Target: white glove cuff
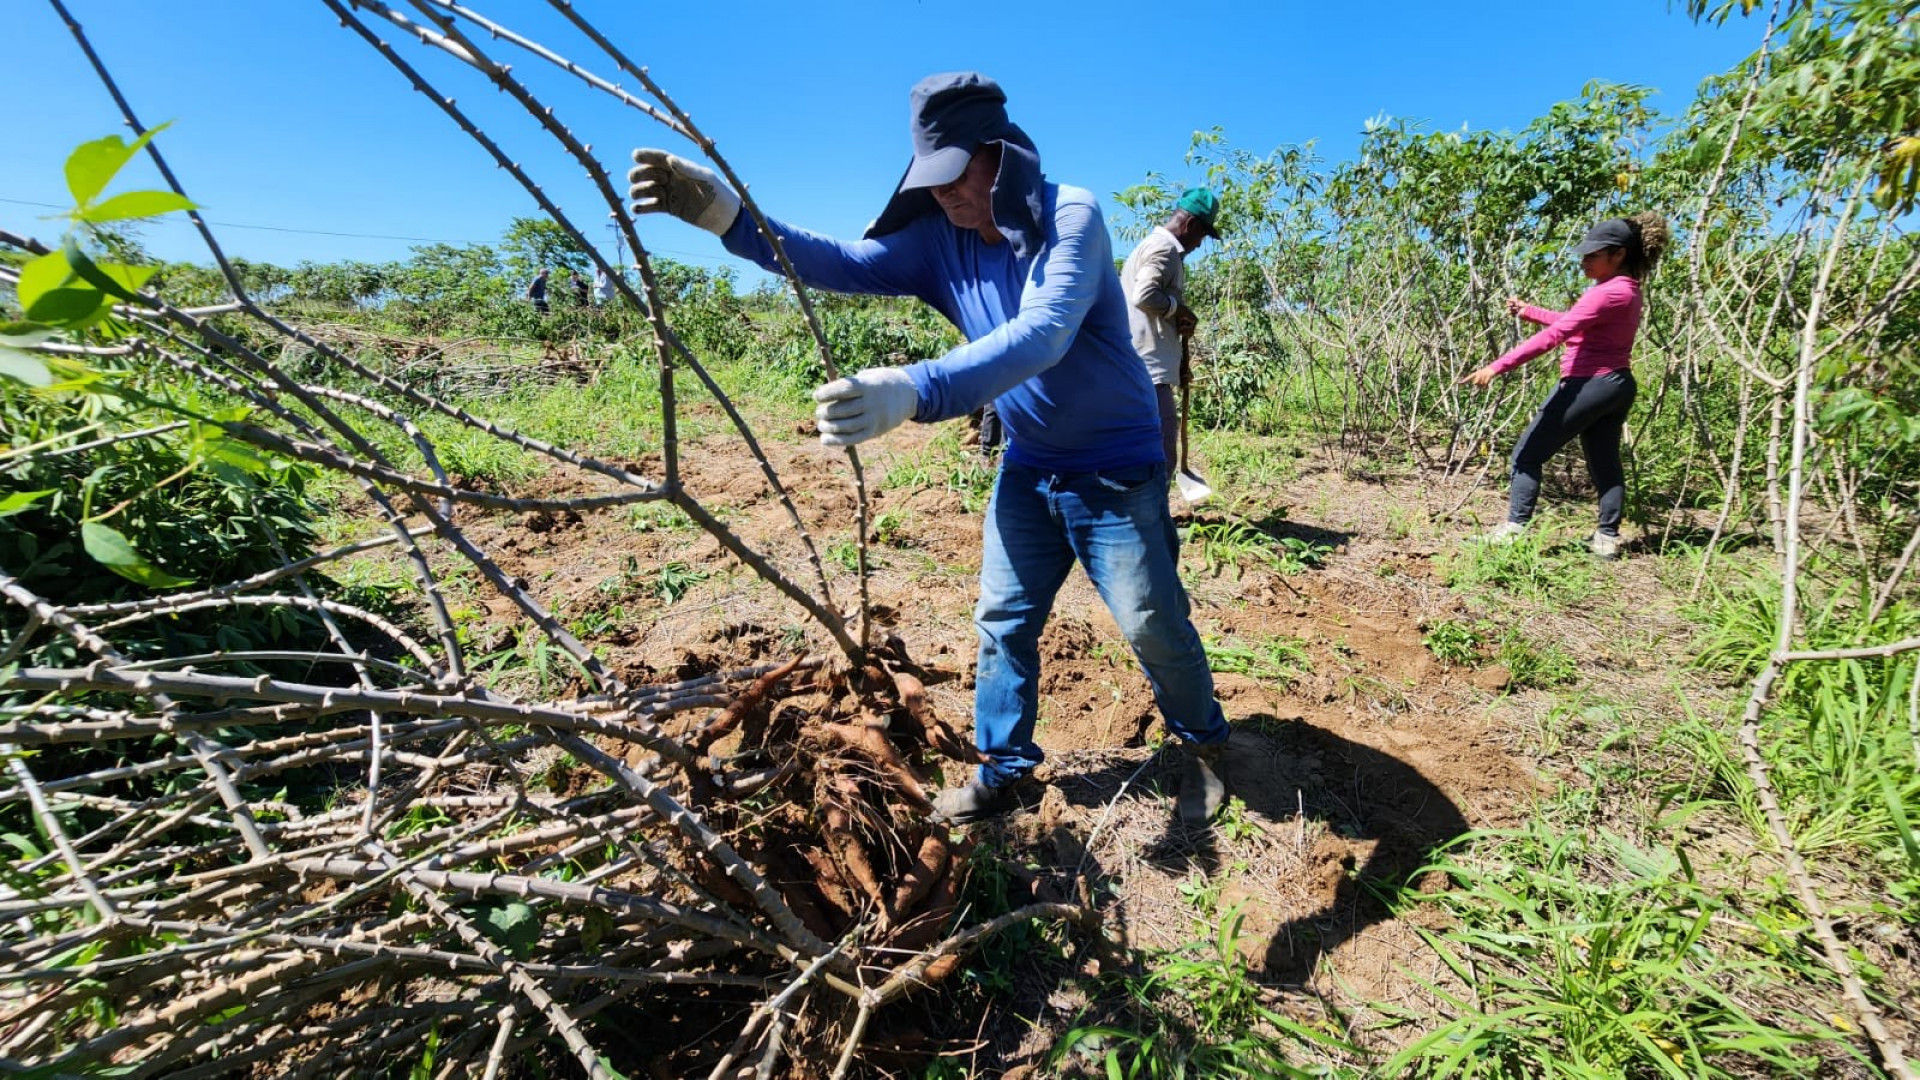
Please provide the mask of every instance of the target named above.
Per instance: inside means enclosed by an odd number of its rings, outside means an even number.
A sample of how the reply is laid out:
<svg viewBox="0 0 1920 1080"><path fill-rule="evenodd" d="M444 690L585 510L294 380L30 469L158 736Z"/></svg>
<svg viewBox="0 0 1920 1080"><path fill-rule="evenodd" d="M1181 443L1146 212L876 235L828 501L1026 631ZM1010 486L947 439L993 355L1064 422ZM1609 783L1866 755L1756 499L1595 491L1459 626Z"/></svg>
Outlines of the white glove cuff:
<svg viewBox="0 0 1920 1080"><path fill-rule="evenodd" d="M742 204L739 195L717 175L709 173L714 193L713 200L699 216L693 224L717 236L722 236L729 231L737 218Z"/></svg>

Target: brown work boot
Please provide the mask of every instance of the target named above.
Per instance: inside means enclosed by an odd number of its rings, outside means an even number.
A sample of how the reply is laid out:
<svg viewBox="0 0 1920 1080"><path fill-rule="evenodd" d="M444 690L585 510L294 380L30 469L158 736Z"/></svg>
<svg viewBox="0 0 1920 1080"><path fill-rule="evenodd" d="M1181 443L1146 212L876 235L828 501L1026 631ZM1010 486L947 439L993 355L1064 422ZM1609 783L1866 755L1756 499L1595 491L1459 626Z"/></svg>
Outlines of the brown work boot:
<svg viewBox="0 0 1920 1080"><path fill-rule="evenodd" d="M1196 828L1205 827L1219 809L1226 796L1225 773L1225 742L1202 746L1189 743L1181 744L1182 759L1179 788L1176 802L1179 818L1184 825Z"/></svg>
<svg viewBox="0 0 1920 1080"><path fill-rule="evenodd" d="M975 778L962 787L944 789L937 793L933 801L935 819L956 825L963 825L1003 815L1022 807L1023 798L1035 786L1025 777L1002 786L990 786Z"/></svg>

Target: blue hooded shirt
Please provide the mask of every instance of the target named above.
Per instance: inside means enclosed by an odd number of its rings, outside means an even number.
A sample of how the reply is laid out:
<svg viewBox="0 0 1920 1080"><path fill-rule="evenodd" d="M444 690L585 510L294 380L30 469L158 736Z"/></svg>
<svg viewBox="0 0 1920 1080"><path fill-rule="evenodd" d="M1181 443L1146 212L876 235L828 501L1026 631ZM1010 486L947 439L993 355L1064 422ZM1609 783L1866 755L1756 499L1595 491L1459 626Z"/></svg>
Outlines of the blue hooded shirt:
<svg viewBox="0 0 1920 1080"><path fill-rule="evenodd" d="M1091 191L1046 181L1031 148L1007 140L993 190L994 219L1004 242L989 246L976 231L955 228L927 195L923 211L879 234L880 223L860 241L844 242L769 219L797 273L808 285L836 292L917 297L945 315L969 340L962 347L905 368L919 396L915 421L934 422L964 415L993 401L1008 434L1007 460L1058 474L1110 470L1165 461L1156 395L1145 367L1132 347L1125 305L1102 212ZM776 273L779 265L749 214L741 213L722 240L729 251ZM864 357L841 360L859 367Z"/></svg>

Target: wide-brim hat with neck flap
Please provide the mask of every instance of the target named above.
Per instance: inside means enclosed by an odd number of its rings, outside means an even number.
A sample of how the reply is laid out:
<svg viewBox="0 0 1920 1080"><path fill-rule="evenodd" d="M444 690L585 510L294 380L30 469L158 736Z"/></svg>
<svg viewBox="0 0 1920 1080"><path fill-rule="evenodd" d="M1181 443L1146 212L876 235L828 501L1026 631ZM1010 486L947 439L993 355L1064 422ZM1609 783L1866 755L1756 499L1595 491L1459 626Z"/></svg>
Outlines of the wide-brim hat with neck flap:
<svg viewBox="0 0 1920 1080"><path fill-rule="evenodd" d="M915 85L910 93L910 131L914 155L887 206L864 234L871 238L897 231L913 220L939 208L929 189L958 180L979 145L1001 142L1004 152L993 195L996 224L1021 232L1037 221L1038 155L1030 138L1006 116L1006 95L996 81L975 71L930 75ZM1009 201L1008 211L1026 211L1002 218L1002 199ZM1006 184L1008 177L1020 177L1020 183Z"/></svg>

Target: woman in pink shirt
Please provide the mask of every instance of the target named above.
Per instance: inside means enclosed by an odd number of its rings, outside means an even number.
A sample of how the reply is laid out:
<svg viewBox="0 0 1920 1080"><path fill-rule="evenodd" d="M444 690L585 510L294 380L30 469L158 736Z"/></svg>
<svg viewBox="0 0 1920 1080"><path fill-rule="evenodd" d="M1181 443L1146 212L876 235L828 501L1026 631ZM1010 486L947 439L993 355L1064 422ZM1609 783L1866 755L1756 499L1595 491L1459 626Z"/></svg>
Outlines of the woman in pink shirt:
<svg viewBox="0 0 1920 1080"><path fill-rule="evenodd" d="M1590 540L1591 551L1603 558L1617 558L1626 483L1621 451L1624 423L1638 390L1630 368L1631 351L1642 316L1642 280L1657 262L1670 239L1666 222L1651 211L1630 218L1611 218L1591 228L1577 249L1584 275L1595 282L1565 314L1543 309L1511 297L1506 303L1509 313L1543 325L1543 329L1491 363L1472 372L1462 382L1485 388L1497 376L1564 344L1560 381L1514 449L1508 518L1488 539L1506 543L1522 532L1534 513L1543 464L1576 436L1580 438L1590 476L1599 494L1598 528Z"/></svg>

